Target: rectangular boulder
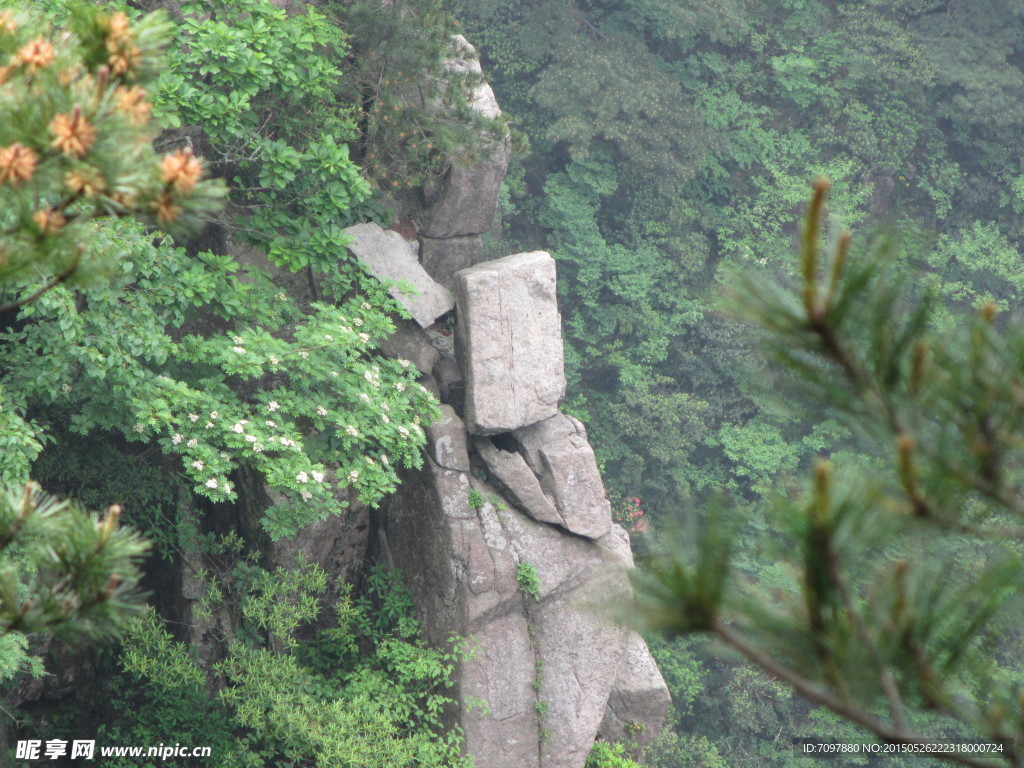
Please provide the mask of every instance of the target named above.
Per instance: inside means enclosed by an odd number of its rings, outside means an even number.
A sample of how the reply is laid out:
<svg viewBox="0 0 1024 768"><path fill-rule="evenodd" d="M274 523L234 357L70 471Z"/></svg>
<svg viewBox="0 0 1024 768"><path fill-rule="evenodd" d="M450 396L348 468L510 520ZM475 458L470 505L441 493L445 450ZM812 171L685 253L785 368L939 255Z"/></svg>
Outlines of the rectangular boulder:
<svg viewBox="0 0 1024 768"><path fill-rule="evenodd" d="M466 376L466 420L469 431L476 434L493 434L510 431L538 422L555 414L566 388L560 318L557 306L554 259L545 252L530 252L482 263L456 273L457 330Z"/></svg>

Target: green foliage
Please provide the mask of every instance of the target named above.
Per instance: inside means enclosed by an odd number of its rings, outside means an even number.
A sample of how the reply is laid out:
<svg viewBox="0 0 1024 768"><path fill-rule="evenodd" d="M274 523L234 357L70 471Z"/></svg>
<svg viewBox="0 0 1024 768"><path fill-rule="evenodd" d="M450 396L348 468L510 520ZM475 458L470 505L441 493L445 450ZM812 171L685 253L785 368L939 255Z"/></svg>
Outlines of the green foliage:
<svg viewBox="0 0 1024 768"><path fill-rule="evenodd" d="M401 575L378 570L371 575L368 599L382 603L383 610L374 612L345 595L334 610L338 622L311 641L307 629L324 607L325 575L318 567L299 564L293 571L240 570L217 590L222 594L241 591L243 625L238 635L228 638L228 656L207 673L190 657L185 646L175 642L152 611L136 625L126 643L122 663L130 680L159 692L141 714L121 721L109 733L124 743L140 742L160 724L187 728L208 740L193 743L214 744L214 753L224 766L268 767L286 761L314 761L318 764L395 768L399 766L463 766L459 734L445 726L444 711L453 702L446 696L458 650L447 652L427 649L418 639L419 628L409 612L410 597L400 590ZM206 724L187 716L189 707L205 714ZM132 694L113 706L127 714ZM215 680L220 681L215 699L204 690Z"/></svg>
<svg viewBox="0 0 1024 768"><path fill-rule="evenodd" d="M418 464L422 414L430 414L430 397L415 381L412 365L380 359L371 352L371 343L391 330L391 322L368 302L354 299L342 305L312 304L306 316L259 274L243 284L234 261L207 252L192 260L183 250L151 243L141 231L125 223L107 233L133 252L132 273L95 289L78 305L69 302L63 289L56 289L20 312L30 322L0 337L11 349L3 367L5 390L17 392L29 406L72 409L71 430L80 434L99 429L119 432L126 441L155 441L167 455L177 455L196 492L218 502L237 498L231 475L242 462L262 473L272 487L280 488L283 500L267 511L264 523L273 536L281 536L307 521L331 514L342 506L333 489L351 487L369 504L395 486L397 466ZM197 306L232 320L233 332L179 334ZM11 454L0 460L5 468L18 460L23 467L30 457Z"/></svg>
<svg viewBox="0 0 1024 768"><path fill-rule="evenodd" d="M477 489L469 489L467 501L469 506L474 509L481 509L485 504L483 496Z"/></svg>
<svg viewBox="0 0 1024 768"><path fill-rule="evenodd" d="M294 270L313 265L331 271L344 251L343 227L363 220L370 188L351 159L347 143L357 132L352 110L337 102L341 68L347 53L347 36L327 17L314 8L295 15L261 0L238 2L189 3L177 29L176 52L157 83L156 105L165 124L202 126L204 138L209 141L213 168L233 182L235 202L252 213L236 222L248 237L264 247L272 263Z"/></svg>
<svg viewBox="0 0 1024 768"><path fill-rule="evenodd" d="M1018 307L1021 216L1020 102L1022 36L1019 4L1002 0L976 2L769 0L765 2L627 0L578 2L486 0L462 5L464 19L501 105L530 136L530 153L518 160L503 208L509 241L494 253L547 249L558 259L570 408L586 424L607 483L614 492L641 496L657 531L668 512L685 505L689 516L704 517L705 496L724 490L745 501L732 549L738 578L749 580L774 599L790 596L800 574L785 560L792 543L775 534L774 496L799 496L799 479L821 454L867 475L882 476L892 447L865 442L859 426L824 406L808 413L806 394L772 364L751 333L722 314L723 301L744 278L793 281L800 272L790 259L808 180L824 173L835 183L828 227L889 225L901 235L888 238L895 279L913 274L918 286L933 285L940 302L927 321L954 339L965 311L989 299L1004 308ZM777 734L745 731L709 696L703 705L729 726L716 729L703 719L680 720L664 741L659 765L781 765L788 760L766 746ZM751 706L774 709L756 720L800 723L807 713L796 701L774 706L753 696Z"/></svg>
<svg viewBox="0 0 1024 768"><path fill-rule="evenodd" d="M621 744L614 744L598 741L591 750L585 763L586 768L639 768L638 764L627 757L625 747Z"/></svg>
<svg viewBox="0 0 1024 768"><path fill-rule="evenodd" d="M463 4L463 14L501 103L529 132L533 147L509 205L515 249L548 248L559 260L571 402L587 402L583 416L612 487L643 496L657 516L703 489L728 486L749 495L765 473L752 471L736 440L749 436L785 456L785 475L811 460L795 400L780 419L756 381L764 364L746 332L719 317L718 295L731 289L737 273L785 274L808 179L822 173L834 180L832 224L877 223L898 208L921 242L900 256L949 274L947 294L959 302L985 296L1016 302L1006 255L1019 251L1019 197L1010 186L1021 163L1004 152L1014 142L1005 126L1023 126L1011 101L1020 71L1019 8L999 0L975 9L961 4L787 2L535 2L527 8L504 0ZM951 105L962 99L977 99L964 114ZM927 232L934 231L942 245L933 252Z"/></svg>
<svg viewBox="0 0 1024 768"><path fill-rule="evenodd" d="M541 582L535 566L527 561L521 561L517 567L517 582L521 591L539 602L541 590Z"/></svg>
<svg viewBox="0 0 1024 768"><path fill-rule="evenodd" d="M5 411L5 441L14 448L0 459L0 471L9 476L24 472L46 441L46 420L68 420L71 433L118 432L128 442L157 444L165 454L178 456L195 492L219 503L236 499L239 467L255 468L279 494L263 521L274 538L342 509L344 488L367 504L394 488L397 467L417 465L423 436L420 421L433 415L430 397L414 381L411 365L378 359L371 349L393 327L380 307L395 307L381 288L336 255L345 252L341 226L369 189L329 129L350 137L353 127L330 105L345 37L318 13L290 17L270 4L251 2L217 7L217 23L199 23L200 16L184 15L178 29L179 49L157 83L156 103L166 122L175 114L185 123L202 121L216 169L233 172L235 204L253 206L248 230L276 263L296 269L313 263L322 266L321 290L339 300L299 306L255 267L242 272L231 258L207 251L191 255L124 222L95 231L89 244L132 255L117 279L75 304L59 289L21 312L19 326L0 339L11 351L0 368L0 387L16 408ZM284 46L293 46L300 56L283 55ZM268 120L276 109L287 117Z"/></svg>

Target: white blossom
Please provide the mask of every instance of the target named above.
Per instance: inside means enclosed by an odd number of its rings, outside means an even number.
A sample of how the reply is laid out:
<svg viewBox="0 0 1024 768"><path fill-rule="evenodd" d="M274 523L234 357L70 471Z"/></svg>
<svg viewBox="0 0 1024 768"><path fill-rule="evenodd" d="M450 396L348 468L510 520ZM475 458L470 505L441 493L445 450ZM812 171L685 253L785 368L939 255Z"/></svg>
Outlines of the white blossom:
<svg viewBox="0 0 1024 768"><path fill-rule="evenodd" d="M245 348L238 346L236 346L232 348L235 353L240 354L246 354L247 350Z"/></svg>
<svg viewBox="0 0 1024 768"><path fill-rule="evenodd" d="M312 493L305 490L301 492L301 498L305 501L312 499Z"/></svg>
<svg viewBox="0 0 1024 768"><path fill-rule="evenodd" d="M194 438L187 441L186 446L189 448L193 448L197 446L198 445L198 441Z"/></svg>
<svg viewBox="0 0 1024 768"><path fill-rule="evenodd" d="M389 458L387 454L382 454L380 458L382 464L387 465L390 463Z"/></svg>
<svg viewBox="0 0 1024 768"><path fill-rule="evenodd" d="M278 365L279 363L279 359L275 356L270 356L269 358L269 362L274 365Z"/></svg>
<svg viewBox="0 0 1024 768"><path fill-rule="evenodd" d="M199 418L200 417L196 414L189 414L188 417L192 422L197 422Z"/></svg>
<svg viewBox="0 0 1024 768"><path fill-rule="evenodd" d="M210 429L214 427L214 423L209 421L204 425L206 429Z"/></svg>
<svg viewBox="0 0 1024 768"><path fill-rule="evenodd" d="M319 483L323 482L325 477L324 473L320 472L316 470L312 470L311 474L314 480Z"/></svg>
<svg viewBox="0 0 1024 768"><path fill-rule="evenodd" d="M338 377L339 375L338 371L331 371L331 376L334 377Z"/></svg>
<svg viewBox="0 0 1024 768"><path fill-rule="evenodd" d="M387 414L382 413L381 416L381 420L386 424L390 423L390 419L387 415Z"/></svg>
<svg viewBox="0 0 1024 768"><path fill-rule="evenodd" d="M296 476L296 481L303 483L307 483L309 479L309 474L305 471L300 471Z"/></svg>
<svg viewBox="0 0 1024 768"><path fill-rule="evenodd" d="M321 416L326 416L328 415L328 411L322 406L318 406L316 410L317 414Z"/></svg>
<svg viewBox="0 0 1024 768"><path fill-rule="evenodd" d="M406 389L405 385L401 382L396 382L394 386L395 386L395 388L398 392L402 392Z"/></svg>
<svg viewBox="0 0 1024 768"><path fill-rule="evenodd" d="M216 418L218 417L219 413L218 411L213 411L210 413L210 417L215 419Z"/></svg>
<svg viewBox="0 0 1024 768"><path fill-rule="evenodd" d="M405 359L399 359L398 362L403 368L408 368L411 366L411 362L409 360Z"/></svg>
<svg viewBox="0 0 1024 768"><path fill-rule="evenodd" d="M353 324L357 327L361 327L363 324L363 319L358 317L353 320Z"/></svg>
<svg viewBox="0 0 1024 768"><path fill-rule="evenodd" d="M275 422L271 420L266 420L265 422L266 426L273 428L277 426Z"/></svg>
<svg viewBox="0 0 1024 768"><path fill-rule="evenodd" d="M364 343L369 342L370 338L369 334L365 333L358 333L360 340L364 342Z"/></svg>
<svg viewBox="0 0 1024 768"><path fill-rule="evenodd" d="M277 410L281 406L275 401L270 401L268 404L268 409L272 412Z"/></svg>
<svg viewBox="0 0 1024 768"><path fill-rule="evenodd" d="M229 494L232 492L232 488L230 484L227 482L225 482L222 487L225 494Z"/></svg>
<svg viewBox="0 0 1024 768"><path fill-rule="evenodd" d="M135 432L140 433L144 432L145 430L145 425L140 423L136 423L133 428Z"/></svg>
<svg viewBox="0 0 1024 768"><path fill-rule="evenodd" d="M371 305L367 302L362 302L361 307L364 311L368 311L372 309Z"/></svg>
<svg viewBox="0 0 1024 768"><path fill-rule="evenodd" d="M244 341L241 337L237 336L232 336L232 339L234 343L240 345L244 343Z"/></svg>
<svg viewBox="0 0 1024 768"><path fill-rule="evenodd" d="M196 469L198 470L202 470L205 466L203 462L199 460L196 460L192 462L192 466Z"/></svg>
<svg viewBox="0 0 1024 768"><path fill-rule="evenodd" d="M183 439L182 435L176 432L171 439L172 444L177 445L181 443Z"/></svg>
<svg viewBox="0 0 1024 768"><path fill-rule="evenodd" d="M325 340L330 341L332 341L334 337L329 334L325 334Z"/></svg>
<svg viewBox="0 0 1024 768"><path fill-rule="evenodd" d="M66 394L71 393L72 389L71 385L67 383L64 383L61 388L62 392Z"/></svg>
<svg viewBox="0 0 1024 768"><path fill-rule="evenodd" d="M217 479L211 478L204 483L208 488L215 489L217 488L219 484Z"/></svg>
<svg viewBox="0 0 1024 768"><path fill-rule="evenodd" d="M360 399L367 403L371 402L370 401L369 395L364 392L359 395Z"/></svg>
<svg viewBox="0 0 1024 768"><path fill-rule="evenodd" d="M244 432L244 425L241 422L234 424L231 428L233 432L240 434Z"/></svg>
<svg viewBox="0 0 1024 768"><path fill-rule="evenodd" d="M346 433L351 436L356 437L359 435L358 430L353 426L350 425L346 427Z"/></svg>
<svg viewBox="0 0 1024 768"><path fill-rule="evenodd" d="M245 437L246 441L251 442L249 443L254 443L259 439L254 435L250 434L246 434Z"/></svg>
<svg viewBox="0 0 1024 768"><path fill-rule="evenodd" d="M309 352L304 350L299 352L299 355L302 359L307 360L309 359Z"/></svg>
<svg viewBox="0 0 1024 768"><path fill-rule="evenodd" d="M352 470L349 474L349 479L351 482L355 482L359 477L359 472L356 470Z"/></svg>
<svg viewBox="0 0 1024 768"><path fill-rule="evenodd" d="M409 430L405 427L403 426L399 426L398 429L399 433L404 437L408 437L410 434Z"/></svg>

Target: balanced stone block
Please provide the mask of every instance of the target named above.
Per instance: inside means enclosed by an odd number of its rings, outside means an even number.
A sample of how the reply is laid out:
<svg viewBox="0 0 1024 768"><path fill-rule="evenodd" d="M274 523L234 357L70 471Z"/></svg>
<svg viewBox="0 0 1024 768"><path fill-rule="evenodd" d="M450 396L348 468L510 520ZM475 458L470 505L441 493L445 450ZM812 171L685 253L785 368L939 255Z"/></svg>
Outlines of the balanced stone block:
<svg viewBox="0 0 1024 768"><path fill-rule="evenodd" d="M456 276L456 300L458 311L458 331L466 377L466 417L468 430L476 434L493 434L510 431L538 422L555 414L566 388L560 317L557 308L554 259L546 252L531 252L486 262L458 272Z"/></svg>

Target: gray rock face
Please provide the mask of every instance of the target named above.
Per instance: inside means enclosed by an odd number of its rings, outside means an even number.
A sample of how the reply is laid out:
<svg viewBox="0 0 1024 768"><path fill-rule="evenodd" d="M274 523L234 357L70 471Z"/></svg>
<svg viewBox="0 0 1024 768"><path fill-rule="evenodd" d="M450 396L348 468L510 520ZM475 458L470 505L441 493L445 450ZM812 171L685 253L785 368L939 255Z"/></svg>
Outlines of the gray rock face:
<svg viewBox="0 0 1024 768"><path fill-rule="evenodd" d="M551 501L544 493L536 476L519 453L508 452L496 447L488 438L478 438L473 444L483 460L494 483L511 503L537 521L564 526L564 521Z"/></svg>
<svg viewBox="0 0 1024 768"><path fill-rule="evenodd" d="M428 445L431 451L430 457L439 467L466 472L470 469L467 445L467 436L463 422L458 417L450 405L440 405L441 416L429 425L426 430Z"/></svg>
<svg viewBox="0 0 1024 768"><path fill-rule="evenodd" d="M420 262L433 279L455 290L459 320L454 338L439 323L424 332L440 355L426 376L446 404L439 419L428 427L424 468L404 473L399 489L372 518L375 527L369 543L376 556L404 570L428 643L444 646L453 634L472 640L472 654L459 662L451 696L461 703L450 724L463 728L465 749L479 768L583 768L595 737L621 735L631 723L653 737L661 727L670 697L645 646L633 632L602 619L599 607L629 592L627 572L634 565L628 535L615 524L583 425L557 411L565 390L562 344L555 290L555 265L548 253L527 253L483 263L480 234L491 229L500 182L508 159L508 136L494 141L486 157L469 166L454 161L443 180L423 192L424 208L402 213L420 228ZM475 54L462 38L454 38L449 71L479 73ZM490 119L500 114L490 88L482 84L472 94L473 108ZM519 568L530 568L540 581L539 600L523 592L518 583ZM470 507L471 490L486 502ZM416 329L408 337L418 345L424 335ZM432 307L422 317L438 317Z"/></svg>
<svg viewBox="0 0 1024 768"><path fill-rule="evenodd" d="M408 359L421 372L430 373L440 358L440 354L431 342L426 332L416 323L399 319L396 323L396 331L382 342L380 348L383 353L389 357L396 359Z"/></svg>
<svg viewBox="0 0 1024 768"><path fill-rule="evenodd" d="M563 353L555 288L555 263L545 251L515 255L483 263L462 271L456 275L457 328L466 376L466 417L470 431L476 434L490 434L514 430L554 415L565 392Z"/></svg>
<svg viewBox="0 0 1024 768"><path fill-rule="evenodd" d="M353 239L348 248L372 275L383 282L408 284L414 290L411 295L397 286L390 287L390 294L409 311L413 318L421 327L426 328L455 306L450 291L434 281L420 265L413 250L399 233L384 229L374 223L366 223L347 228L345 232Z"/></svg>
<svg viewBox="0 0 1024 768"><path fill-rule="evenodd" d="M628 593L627 569L617 537L599 541L564 535L559 529L536 521L512 507L491 503L498 498L497 489L433 463L437 443L428 448L428 468L420 481L403 482L386 509L386 536L393 559L405 569L430 642L443 643L451 633L473 638L473 655L460 663L457 675L463 709L458 718L465 734L465 747L478 768L508 768L512 754L517 768L582 768L603 719L628 646L629 631L603 620L592 607ZM541 584L539 601L523 593L517 583L517 569L526 562L535 570ZM465 499L473 486L489 501L477 510L470 509ZM660 726L660 718L645 724L654 729Z"/></svg>
<svg viewBox="0 0 1024 768"><path fill-rule="evenodd" d="M387 557L406 572L428 642L443 645L452 634L472 639L472 654L458 663L456 696L463 706L456 719L465 734L465 748L479 768L582 768L597 735L623 732L631 723L654 735L661 726L669 700L667 691L642 641L631 631L602 618L601 607L629 595L627 572L633 565L627 534L614 524L599 539L565 535L561 528L519 511L518 505L543 506L546 496L523 456L497 448L488 438L477 438L472 444L490 469L493 485L471 475L465 427L452 408L443 405L441 418L428 427L425 469L408 474L384 508L381 539L387 542ZM551 445L581 438L576 422L559 415L528 433L525 439L540 463ZM523 592L518 583L519 567L532 568L541 584L537 599ZM469 506L471 488L486 501L477 509Z"/></svg>
<svg viewBox="0 0 1024 768"><path fill-rule="evenodd" d="M642 638L635 633L631 633L616 682L608 702L608 706L599 731L600 739L611 742L632 739L642 746L653 740L658 734L641 725L662 720L671 704L671 698L654 659Z"/></svg>
<svg viewBox="0 0 1024 768"><path fill-rule="evenodd" d="M584 428L577 420L560 413L543 421L516 431L513 435L521 450L524 460L536 476L545 495L552 500L564 527L574 533L596 539L608 533L612 525L610 503L606 497L593 450L588 442Z"/></svg>
<svg viewBox="0 0 1024 768"><path fill-rule="evenodd" d="M473 266L482 260L483 252L483 244L480 234L467 235L443 239L423 237L421 241L419 256L422 265L432 278L441 284L450 288L454 286L454 276L458 271Z"/></svg>
<svg viewBox="0 0 1024 768"><path fill-rule="evenodd" d="M480 137L485 146L483 158L469 165L453 160L428 211L420 234L430 238L446 238L481 234L491 228L496 210L498 191L507 169L511 144L507 131L503 131L500 138L488 141L486 137ZM445 64L451 73L481 75L481 70L475 49L461 35L452 36L452 55ZM491 88L485 81L473 88L468 100L470 108L487 119L496 119L501 113Z"/></svg>

